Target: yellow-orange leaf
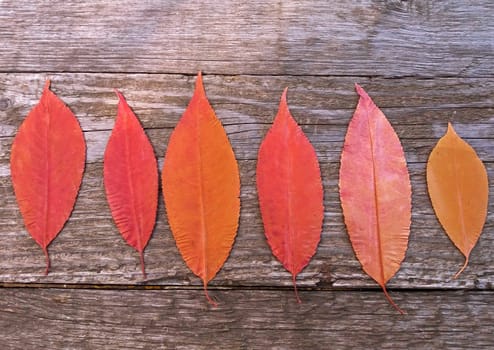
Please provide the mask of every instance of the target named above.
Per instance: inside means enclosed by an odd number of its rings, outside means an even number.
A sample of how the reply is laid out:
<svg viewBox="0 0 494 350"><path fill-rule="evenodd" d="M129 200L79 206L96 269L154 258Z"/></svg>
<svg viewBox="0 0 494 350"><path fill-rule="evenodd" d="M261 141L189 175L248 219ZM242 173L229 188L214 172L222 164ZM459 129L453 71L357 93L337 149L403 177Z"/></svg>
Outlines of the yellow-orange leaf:
<svg viewBox="0 0 494 350"><path fill-rule="evenodd" d="M478 240L483 228L486 219L488 202L488 179L486 170L482 162L478 157L474 149L457 135L451 124L448 124L447 132L438 142L430 154L427 166L427 182L429 194L436 214L442 226L455 245L465 257L465 263L455 276L455 278L466 268L471 251Z"/></svg>
<svg viewBox="0 0 494 350"><path fill-rule="evenodd" d="M225 131L216 116L205 95L201 73L199 73L193 97L171 136L165 157L162 175L163 192L169 223L178 248L188 267L202 279L206 296L210 302L214 304L208 295L206 287L208 282L213 279L226 260L233 245L237 230L240 210L240 183L237 162Z"/></svg>
<svg viewBox="0 0 494 350"><path fill-rule="evenodd" d="M341 157L340 180L340 196L345 222L353 248L365 272L373 278L382 288L390 303L403 313L388 295L385 285L396 273L399 269L407 248L411 219L411 186L404 153L398 137L386 117L361 87L356 84L356 89L360 97L356 110L348 128Z"/></svg>

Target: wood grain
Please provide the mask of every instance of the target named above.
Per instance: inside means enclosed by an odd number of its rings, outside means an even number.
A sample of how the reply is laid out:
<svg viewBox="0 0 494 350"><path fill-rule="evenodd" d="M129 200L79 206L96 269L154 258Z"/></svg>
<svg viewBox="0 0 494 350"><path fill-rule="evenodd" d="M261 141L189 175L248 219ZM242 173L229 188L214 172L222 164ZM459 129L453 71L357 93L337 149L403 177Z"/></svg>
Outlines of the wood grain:
<svg viewBox="0 0 494 350"><path fill-rule="evenodd" d="M129 102L145 127L161 165L171 131L183 112L192 94L194 78L182 75L72 74L51 74L53 88L75 113L83 126L88 147L88 162L81 192L72 216L64 230L50 248L53 263L51 275L42 277L42 256L25 231L10 184L8 159L13 135L24 116L36 101L45 78L44 74L1 74L0 85L4 92L0 99L7 100L7 108L0 112L0 123L5 127L0 138L0 217L0 250L6 252L7 259L0 261L0 280L4 283L72 283L101 284L199 285L199 281L192 275L180 258L168 227L161 196L157 224L152 239L145 253L149 276L147 283L140 276L137 256L120 238L112 221L105 197L102 181L102 158L115 117L117 100L111 88L123 86ZM301 287L346 288L375 287L374 283L364 274L352 251L343 222L337 187L340 155L347 124L356 105L357 97L353 89L354 78L246 76L205 76L206 90L213 106L225 126L239 161L242 185L241 195L242 207L239 232L230 258L212 284L219 286L289 286L290 277L271 254L265 240L260 216L254 179L257 150L276 113L281 89L285 85L294 86L289 92L289 107L315 147L321 166L325 192L325 219L321 243L313 260L300 276L298 282ZM401 137L410 169L413 189L413 223L408 253L401 270L389 285L395 288L461 288L494 289L494 258L490 252L494 243L493 229L494 193L491 186L488 220L478 245L472 253L472 262L461 279L450 280L463 260L443 231L434 215L426 189L425 176L425 163L432 148L445 131L448 120L452 119L459 133L471 143L485 162L490 178L494 176L493 150L494 146L491 101L492 82L487 79L446 78L430 80L404 79L394 80L361 78L372 95L385 111Z"/></svg>
<svg viewBox="0 0 494 350"><path fill-rule="evenodd" d="M328 1L324 0L227 2L223 1L96 0L91 2L34 0L28 2L5 0L0 2L0 335L3 348L10 349L212 349L346 349L350 348L409 349L490 349L494 347L494 190L494 3L490 0L469 1L397 0ZM160 196L157 224L145 255L149 280L142 281L137 254L120 239L107 206L102 181L102 156L115 119L117 100L113 88L121 89L150 137L161 168L169 137L191 98L196 73L202 69L207 96L225 127L239 162L241 177L241 215L239 232L230 257L209 288L220 304L212 310L205 301L198 279L186 268L173 242ZM357 102L355 82L363 86L392 123L404 147L412 179L412 225L409 246L403 266L389 285L393 297L408 314L400 317L358 265L344 227L338 194L339 159L346 129ZM37 103L46 79L52 79L52 90L69 105L81 123L87 142L88 157L82 188L72 216L51 247L52 271L43 277L43 254L24 229L10 181L9 157L13 137L30 109ZM287 86L290 110L314 145L321 165L324 188L325 217L321 243L313 260L298 278L303 304L296 305L289 275L271 254L264 237L254 180L258 148L276 113L281 92ZM468 268L457 280L450 279L464 261L435 218L426 189L425 163L430 152L449 122L477 151L486 166L491 183L487 221Z"/></svg>
<svg viewBox="0 0 494 350"><path fill-rule="evenodd" d="M293 291L227 290L210 291L220 305L212 309L205 301L201 290L100 290L16 289L0 289L0 333L4 348L25 350L42 348L59 349L271 349L363 349L453 349L462 344L461 349L486 349L494 347L494 294L490 292L392 292L395 299L409 314L402 316L389 306L380 292L330 292L314 291L301 293L302 304L294 303Z"/></svg>
<svg viewBox="0 0 494 350"><path fill-rule="evenodd" d="M491 0L479 0L474 3L449 0L440 2L431 0L401 1L344 0L336 3L324 0L235 2L202 0L193 2L152 0L148 1L128 0L123 3L101 0L88 2L39 0L32 2L5 0L0 3L0 70L6 72L92 72L195 73L200 69L207 73L226 74L324 75L383 76L417 76L432 77L445 76L492 77L494 67L492 39L494 32L492 17L494 6Z"/></svg>
<svg viewBox="0 0 494 350"><path fill-rule="evenodd" d="M43 276L43 257L39 249L26 233L13 196L9 179L3 178L0 188L5 195L1 197L0 214L2 230L0 236L0 248L6 258L0 261L1 282L128 284L144 284L140 273L138 257L121 239L114 225L106 202L101 178L102 164L92 164L87 167L80 195L73 214L64 230L49 248L52 258L52 271L47 277ZM429 203L423 173L425 165L418 166L411 166L413 193L413 222L408 253L400 271L390 283L391 287L406 288L425 287L493 289L494 271L493 257L490 251L493 244L492 229L492 210L480 241L473 252L470 264L460 279L450 280L464 260L440 227ZM212 285L227 285L288 286L291 282L290 276L271 254L264 237L253 180L255 168L255 161L241 161L240 166L243 182L241 198L242 206L239 232L230 257L216 278L212 281ZM328 288L348 288L371 287L376 286L363 272L352 251L342 219L337 190L337 167L323 167L325 194L325 220L321 242L314 258L298 279L299 286L316 286ZM160 200L157 225L149 245L145 252L149 285L200 285L200 281L188 270L178 253L167 223L161 198ZM494 175L494 167L489 170L490 176Z"/></svg>

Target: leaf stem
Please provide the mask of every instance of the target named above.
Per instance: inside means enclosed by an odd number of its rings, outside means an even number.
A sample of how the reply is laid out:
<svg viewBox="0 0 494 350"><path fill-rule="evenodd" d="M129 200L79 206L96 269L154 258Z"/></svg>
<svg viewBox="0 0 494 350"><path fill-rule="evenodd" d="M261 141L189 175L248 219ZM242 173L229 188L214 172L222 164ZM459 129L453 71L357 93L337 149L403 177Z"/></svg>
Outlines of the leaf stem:
<svg viewBox="0 0 494 350"><path fill-rule="evenodd" d="M460 274L464 271L467 266L469 262L469 257L467 256L466 255L464 265L462 266L458 272L454 275L453 279L457 279Z"/></svg>
<svg viewBox="0 0 494 350"><path fill-rule="evenodd" d="M297 302L297 303L301 304L301 298L300 300L299 296L296 283L296 278L295 274L292 274L292 280L294 288L295 295Z"/></svg>
<svg viewBox="0 0 494 350"><path fill-rule="evenodd" d="M204 291L205 295L208 301L212 306L217 307L218 305L209 295L207 289L207 285L205 282L203 283Z"/></svg>
<svg viewBox="0 0 494 350"><path fill-rule="evenodd" d="M391 305L401 314L403 315L407 313L401 309L392 299L388 293L386 289L385 285L381 285L381 286L386 298Z"/></svg>
<svg viewBox="0 0 494 350"><path fill-rule="evenodd" d="M141 251L139 251L140 256L140 260L141 268L144 280L145 279L147 279L147 276L145 270L144 253L142 249Z"/></svg>
<svg viewBox="0 0 494 350"><path fill-rule="evenodd" d="M46 264L45 275L45 276L49 274L48 273L50 268L50 260L48 252L46 245L45 247L42 247L43 251L45 255Z"/></svg>

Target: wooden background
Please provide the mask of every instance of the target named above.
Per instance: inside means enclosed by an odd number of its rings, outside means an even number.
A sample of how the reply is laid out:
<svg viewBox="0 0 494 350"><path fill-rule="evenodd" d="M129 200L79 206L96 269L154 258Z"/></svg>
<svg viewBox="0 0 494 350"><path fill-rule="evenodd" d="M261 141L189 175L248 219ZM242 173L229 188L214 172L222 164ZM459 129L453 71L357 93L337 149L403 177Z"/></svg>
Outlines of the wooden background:
<svg viewBox="0 0 494 350"><path fill-rule="evenodd" d="M0 275L0 333L3 349L354 349L362 348L475 349L494 348L494 4L491 0L327 1L323 0L230 2L226 1L23 1L5 0L0 2ZM137 253L124 243L112 221L102 185L102 156L114 122L117 100L112 88L120 88L142 122L152 142L161 167L170 134L191 97L197 71L203 71L206 92L228 134L237 157L241 174L241 219L233 252L208 289L219 305L216 309L207 303L199 280L187 269L176 248L166 220L161 193L157 225L145 253L148 279L143 281ZM408 314L401 316L389 305L375 283L366 276L355 257L343 223L338 194L339 158L347 126L357 102L354 83L360 83L387 115L401 139L408 162L413 191L413 215L409 247L401 269L389 284L391 296ZM71 219L49 249L52 261L51 274L44 276L44 254L26 232L12 190L9 165L10 147L17 129L40 96L46 78L52 79L52 88L78 117L87 141L87 163L82 188ZM263 233L254 181L257 150L276 113L281 92L287 85L290 110L316 148L324 181L325 217L321 243L312 261L297 279L303 304L296 304L289 275L271 254ZM488 218L469 265L459 279L451 280L464 261L435 218L426 189L424 165L433 146L446 130L448 120L476 150L486 166L491 181Z"/></svg>

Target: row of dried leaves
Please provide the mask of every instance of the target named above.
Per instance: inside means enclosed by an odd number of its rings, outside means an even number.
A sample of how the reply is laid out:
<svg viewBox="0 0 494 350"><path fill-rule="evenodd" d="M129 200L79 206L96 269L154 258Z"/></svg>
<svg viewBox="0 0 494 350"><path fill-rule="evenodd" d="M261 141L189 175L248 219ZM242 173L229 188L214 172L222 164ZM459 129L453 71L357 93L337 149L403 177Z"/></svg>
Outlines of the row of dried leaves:
<svg viewBox="0 0 494 350"><path fill-rule="evenodd" d="M200 72L193 97L170 138L162 171L162 187L169 223L178 248L187 265L203 282L205 294L210 303L216 304L207 294L207 284L213 279L228 257L236 236L240 212L240 184L238 166L226 133L206 97ZM379 284L390 303L403 313L388 295L385 285L398 271L407 249L411 219L411 185L403 150L397 135L384 115L360 86L355 85L360 98L346 135L341 160L339 188L345 222L353 248L365 272ZM82 179L85 161L85 141L78 121L68 108L50 91L48 80L40 100L21 125L12 146L11 157L11 175L16 196L27 230L46 254L46 274L50 263L47 247L64 226L73 208ZM297 301L296 277L315 254L320 238L324 213L322 180L315 150L289 112L285 90L282 96L278 113L259 150L257 169L257 185L261 212L267 240L274 255L292 275ZM143 253L155 226L158 197L158 166L153 149L141 125L121 93L116 91L119 100L117 118L104 155L104 181L107 198L116 226L127 243L139 252L144 278L145 272ZM457 275L466 267L470 253L481 233L487 215L488 181L485 168L473 149L449 125L447 133L434 148L427 164L427 183L434 210L448 235L465 257L465 264Z"/></svg>

